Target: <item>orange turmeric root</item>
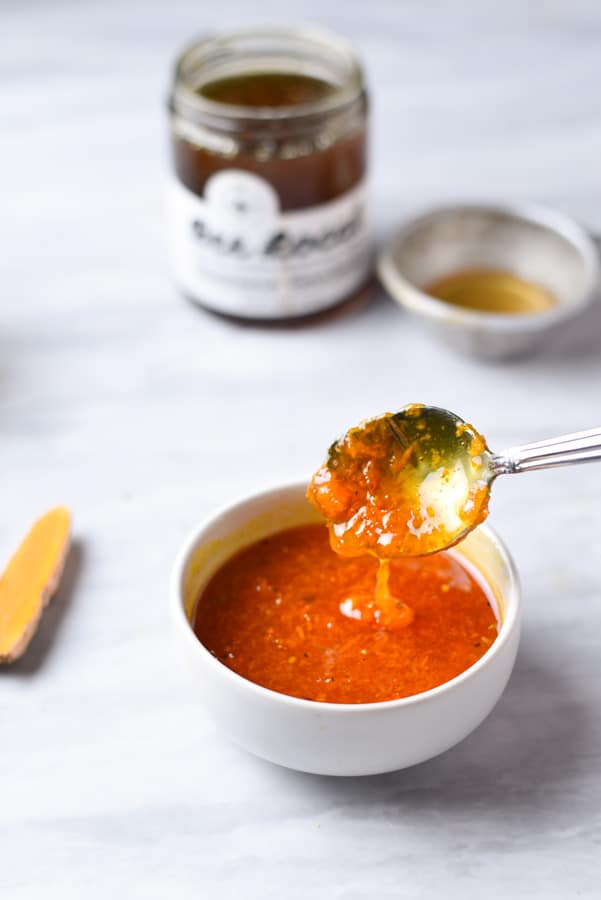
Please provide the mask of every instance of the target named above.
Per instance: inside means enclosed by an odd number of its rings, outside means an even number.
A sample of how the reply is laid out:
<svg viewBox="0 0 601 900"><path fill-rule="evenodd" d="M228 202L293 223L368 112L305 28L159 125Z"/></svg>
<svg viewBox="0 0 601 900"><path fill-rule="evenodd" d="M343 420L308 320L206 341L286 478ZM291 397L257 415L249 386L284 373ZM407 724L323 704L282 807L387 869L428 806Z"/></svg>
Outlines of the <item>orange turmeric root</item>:
<svg viewBox="0 0 601 900"><path fill-rule="evenodd" d="M36 631L43 611L58 586L69 547L71 516L69 510L62 506L51 510L35 523L9 562L0 579L0 663L11 663L23 654Z"/></svg>

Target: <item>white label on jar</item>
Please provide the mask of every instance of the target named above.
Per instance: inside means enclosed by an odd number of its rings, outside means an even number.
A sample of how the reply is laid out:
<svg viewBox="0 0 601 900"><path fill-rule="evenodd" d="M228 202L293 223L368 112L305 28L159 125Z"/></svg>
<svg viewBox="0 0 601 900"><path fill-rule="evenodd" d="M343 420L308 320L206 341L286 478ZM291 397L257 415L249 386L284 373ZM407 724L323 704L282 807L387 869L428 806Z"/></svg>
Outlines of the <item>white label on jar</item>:
<svg viewBox="0 0 601 900"><path fill-rule="evenodd" d="M332 201L288 213L280 211L278 195L268 182L252 173L231 169L212 175L206 183L203 198L196 195L175 178L168 187L167 211L176 280L182 290L194 299L224 313L261 318L276 318L303 315L328 307L350 295L367 279L370 263L370 254L364 182Z"/></svg>

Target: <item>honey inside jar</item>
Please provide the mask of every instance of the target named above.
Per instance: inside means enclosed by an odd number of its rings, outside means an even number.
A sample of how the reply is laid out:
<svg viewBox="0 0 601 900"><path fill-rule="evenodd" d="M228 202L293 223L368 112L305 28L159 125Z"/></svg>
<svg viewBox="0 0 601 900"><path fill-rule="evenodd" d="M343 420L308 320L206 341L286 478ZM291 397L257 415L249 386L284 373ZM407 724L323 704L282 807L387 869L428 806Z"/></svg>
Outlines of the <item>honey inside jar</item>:
<svg viewBox="0 0 601 900"><path fill-rule="evenodd" d="M174 174L167 193L167 222L170 230L172 263L176 283L187 297L210 310L237 318L269 321L302 318L354 300L363 294L371 274L371 239L366 211L367 129L367 101L361 66L345 42L333 36L302 29L258 29L201 41L184 52L177 63L170 103L171 140Z"/></svg>
<svg viewBox="0 0 601 900"><path fill-rule="evenodd" d="M199 88L199 94L216 102L240 106L272 108L293 107L317 101L332 95L336 89L331 83L308 75L290 72L251 72L251 73L224 78L209 82Z"/></svg>
<svg viewBox="0 0 601 900"><path fill-rule="evenodd" d="M263 122L257 125L257 135L253 137L253 123L249 122L239 137L237 149L219 153L216 145L206 146L192 141L186 136L173 135L173 150L176 172L182 183L195 194L202 195L209 178L233 168L254 174L268 182L276 191L281 212L304 210L337 199L360 184L365 176L367 165L365 124L334 141L316 147L313 138L298 138L291 126L291 134L286 137L286 123L278 120L270 126ZM335 85L309 76L281 72L277 73L257 73L210 82L198 88L196 93L205 98L234 108L247 107L251 109L291 109L321 101L335 93Z"/></svg>
<svg viewBox="0 0 601 900"><path fill-rule="evenodd" d="M459 307L470 310L489 313L515 315L528 315L544 313L556 305L556 298L544 287L524 279L509 271L490 269L467 269L449 274L426 285L423 290L432 296Z"/></svg>

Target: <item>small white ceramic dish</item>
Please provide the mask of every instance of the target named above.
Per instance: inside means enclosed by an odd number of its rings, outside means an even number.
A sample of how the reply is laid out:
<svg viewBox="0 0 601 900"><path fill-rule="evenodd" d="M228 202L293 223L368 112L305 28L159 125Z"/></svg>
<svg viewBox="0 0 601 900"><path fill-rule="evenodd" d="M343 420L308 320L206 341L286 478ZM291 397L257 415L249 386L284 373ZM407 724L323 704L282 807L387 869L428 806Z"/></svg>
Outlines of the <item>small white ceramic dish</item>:
<svg viewBox="0 0 601 900"><path fill-rule="evenodd" d="M558 212L530 205L515 206L460 205L435 209L405 224L383 250L378 261L378 274L383 285L400 306L418 317L436 336L457 349L482 358L501 359L521 355L540 347L568 320L576 317L598 297L600 272L599 255L594 239L569 218ZM469 268L487 268L508 270L551 291L558 303L547 311L531 315L507 315L467 310L428 295L421 288L442 277Z"/></svg>
<svg viewBox="0 0 601 900"><path fill-rule="evenodd" d="M284 528L320 521L316 512L305 499L306 484L292 484L251 496L213 515L196 528L177 559L172 576L171 597L177 652L186 662L189 687L198 702L199 712L208 714L231 739L252 753L278 764L311 773L343 776L377 774L410 766L441 753L467 736L492 711L510 676L518 646L520 626L520 591L514 566L503 544L488 527L479 527L454 551L478 570L491 589L501 613L500 633L491 647L476 664L452 680L432 690L404 699L369 704L331 704L298 699L266 689L241 677L219 662L198 640L189 624L198 593L220 566L240 548Z"/></svg>

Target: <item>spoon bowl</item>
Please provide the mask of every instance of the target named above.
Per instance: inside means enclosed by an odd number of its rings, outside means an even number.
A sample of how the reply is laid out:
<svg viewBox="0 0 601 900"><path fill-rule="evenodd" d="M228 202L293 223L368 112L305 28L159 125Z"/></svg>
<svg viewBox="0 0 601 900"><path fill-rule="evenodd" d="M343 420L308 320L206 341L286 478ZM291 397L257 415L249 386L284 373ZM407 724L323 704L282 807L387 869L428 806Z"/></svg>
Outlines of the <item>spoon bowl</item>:
<svg viewBox="0 0 601 900"><path fill-rule="evenodd" d="M491 465L492 456L483 437L470 425L448 410L412 403L399 411L368 420L350 430L330 448L327 460L313 478L307 495L329 523L332 545L339 554L350 556L372 553L383 560L406 555L426 555L455 544L487 516L490 481L495 476Z"/></svg>

